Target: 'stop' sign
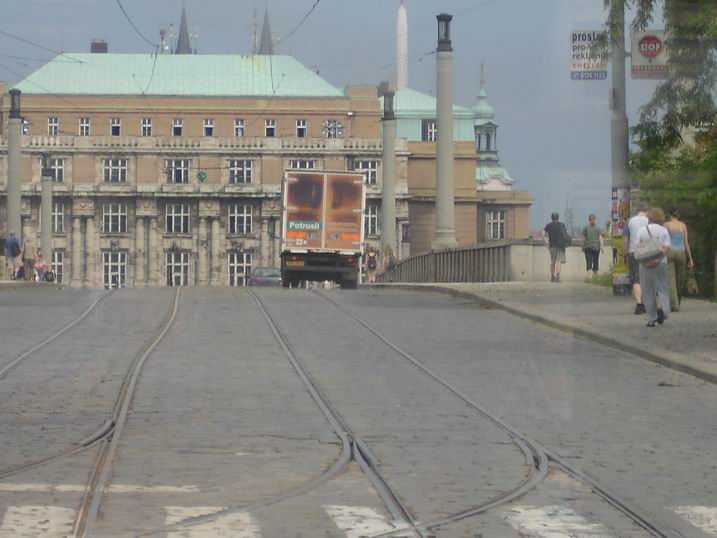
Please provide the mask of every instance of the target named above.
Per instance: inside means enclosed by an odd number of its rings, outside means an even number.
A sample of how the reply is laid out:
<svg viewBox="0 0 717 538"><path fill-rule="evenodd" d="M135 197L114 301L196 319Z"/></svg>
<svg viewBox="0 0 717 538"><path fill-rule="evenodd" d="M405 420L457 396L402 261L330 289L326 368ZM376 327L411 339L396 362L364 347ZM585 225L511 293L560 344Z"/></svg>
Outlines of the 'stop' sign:
<svg viewBox="0 0 717 538"><path fill-rule="evenodd" d="M665 45L665 30L653 30L649 31L635 32L632 37L631 74L633 78L644 79L663 79L667 77L668 70L667 59L667 53Z"/></svg>
<svg viewBox="0 0 717 538"><path fill-rule="evenodd" d="M599 35L597 31L591 30L585 30L583 31L573 31L571 35L571 78L574 80L602 80L607 79L607 61L593 55L592 47Z"/></svg>

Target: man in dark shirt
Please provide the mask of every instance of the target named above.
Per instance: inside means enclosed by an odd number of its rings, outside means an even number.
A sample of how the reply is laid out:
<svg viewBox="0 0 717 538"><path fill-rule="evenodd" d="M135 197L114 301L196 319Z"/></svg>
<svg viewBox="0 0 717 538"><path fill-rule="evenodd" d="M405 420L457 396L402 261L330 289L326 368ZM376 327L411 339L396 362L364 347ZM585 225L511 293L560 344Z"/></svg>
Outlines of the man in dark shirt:
<svg viewBox="0 0 717 538"><path fill-rule="evenodd" d="M561 264L566 263L566 257L565 250L569 236L565 225L559 221L559 214L555 212L551 214L551 222L546 225L542 233L544 242L550 253L550 260L551 282L561 282L560 278Z"/></svg>

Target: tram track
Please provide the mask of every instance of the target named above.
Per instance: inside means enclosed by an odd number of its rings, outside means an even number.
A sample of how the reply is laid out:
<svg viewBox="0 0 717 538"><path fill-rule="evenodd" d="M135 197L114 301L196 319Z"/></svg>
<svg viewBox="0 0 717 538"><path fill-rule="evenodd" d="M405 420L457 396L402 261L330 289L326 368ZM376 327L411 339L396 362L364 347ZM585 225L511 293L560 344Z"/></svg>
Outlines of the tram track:
<svg viewBox="0 0 717 538"><path fill-rule="evenodd" d="M479 514L507 503L529 491L538 485L547 472L548 464L552 464L576 480L587 486L590 490L642 528L658 538L681 538L682 535L646 514L638 507L622 498L588 474L576 467L555 451L546 447L523 433L483 405L469 397L458 388L399 346L395 344L376 329L364 321L345 306L317 290L312 291L342 312L385 345L419 369L425 375L443 387L479 414L507 433L525 451L525 447L536 459L537 468L541 470L536 474L541 475L541 479L529 480L502 496L467 510L433 521L425 523L421 528L431 532L439 528ZM376 535L376 538L392 536L390 532Z"/></svg>

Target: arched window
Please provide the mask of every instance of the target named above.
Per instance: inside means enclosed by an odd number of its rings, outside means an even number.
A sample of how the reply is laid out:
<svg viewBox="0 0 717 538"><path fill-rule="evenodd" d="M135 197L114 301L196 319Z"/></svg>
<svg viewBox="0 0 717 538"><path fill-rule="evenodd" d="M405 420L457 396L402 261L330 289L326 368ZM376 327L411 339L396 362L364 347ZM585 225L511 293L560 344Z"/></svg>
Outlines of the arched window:
<svg viewBox="0 0 717 538"><path fill-rule="evenodd" d="M476 150L479 151L481 150L481 136L480 132L476 132L475 136L476 140Z"/></svg>
<svg viewBox="0 0 717 538"><path fill-rule="evenodd" d="M485 136L485 150L487 151L491 151L491 135L490 133L486 133Z"/></svg>

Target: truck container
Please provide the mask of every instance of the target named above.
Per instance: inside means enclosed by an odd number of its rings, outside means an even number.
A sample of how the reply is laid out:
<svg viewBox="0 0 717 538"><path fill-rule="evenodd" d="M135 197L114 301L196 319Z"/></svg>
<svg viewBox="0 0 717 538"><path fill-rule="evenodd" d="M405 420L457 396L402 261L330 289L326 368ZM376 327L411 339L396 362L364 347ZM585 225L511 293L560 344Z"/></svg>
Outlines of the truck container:
<svg viewBox="0 0 717 538"><path fill-rule="evenodd" d="M295 287L306 281L334 281L342 287L351 289L357 286L361 264L364 226L365 189L363 173L313 171L286 171L282 191L282 237L281 266L282 282L285 287Z"/></svg>

